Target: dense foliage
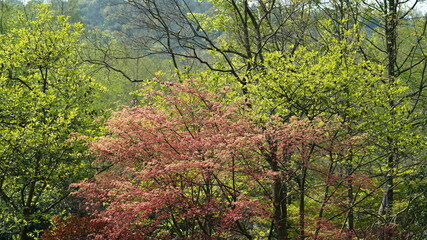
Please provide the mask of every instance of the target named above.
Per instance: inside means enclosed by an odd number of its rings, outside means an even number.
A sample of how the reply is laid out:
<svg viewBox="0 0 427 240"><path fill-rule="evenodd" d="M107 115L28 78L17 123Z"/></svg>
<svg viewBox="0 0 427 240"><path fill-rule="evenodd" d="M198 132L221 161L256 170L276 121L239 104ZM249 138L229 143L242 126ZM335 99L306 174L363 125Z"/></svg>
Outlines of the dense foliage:
<svg viewBox="0 0 427 240"><path fill-rule="evenodd" d="M318 1L242 0L1 0L0 6L0 239L337 239L426 239L426 110L426 46L427 21L421 6L422 1L387 0L381 1L344 0Z"/></svg>
<svg viewBox="0 0 427 240"><path fill-rule="evenodd" d="M0 229L2 238L8 238L14 235L19 235L21 239L29 239L29 234L34 230L47 226L51 217L61 212L57 207L69 193L68 185L86 175L88 162L84 157L85 147L78 138L71 135L79 132L84 134L93 120L90 105L97 87L88 75L77 54L82 28L81 24L70 24L65 17L54 17L46 7L42 6L36 10L36 17L30 20L20 13L14 20L14 28L0 36L0 145Z"/></svg>
<svg viewBox="0 0 427 240"><path fill-rule="evenodd" d="M274 237L283 238L283 227L303 232L306 227L308 235L340 237L341 233L336 229L324 226L323 215L313 219L305 219L293 211L289 211L290 224L283 214L288 195L298 194L298 190L292 190L294 177L309 174L320 178L319 186L324 185L335 189L334 193L328 193L328 198L342 199L345 190L339 187L343 180L337 174L343 173L327 171L328 165L335 163L335 155L346 154L347 150L358 151L359 138L347 138L335 134L341 127L318 119L312 121L296 119L283 123L277 116L270 119L265 129L259 128L248 115L243 114L242 104L221 104L217 96L204 89L202 85L190 81L183 84L167 84L163 91L145 92L153 106L128 108L116 113L107 124L110 134L94 142L91 147L98 159L95 163L99 168L109 169L96 175L94 179L76 184L79 188L78 196L86 198L92 222L105 224L100 233L94 234L94 239L141 239L150 237L166 239L180 238L189 239L224 238L261 238ZM321 212L328 209L329 214L338 213L344 210L330 201L326 201L321 205L312 202L312 211L319 207ZM351 175L346 178L353 181L355 187L372 187L363 175ZM303 226L297 226L297 218ZM124 221L117 225L118 218ZM286 193L283 188L290 188Z"/></svg>

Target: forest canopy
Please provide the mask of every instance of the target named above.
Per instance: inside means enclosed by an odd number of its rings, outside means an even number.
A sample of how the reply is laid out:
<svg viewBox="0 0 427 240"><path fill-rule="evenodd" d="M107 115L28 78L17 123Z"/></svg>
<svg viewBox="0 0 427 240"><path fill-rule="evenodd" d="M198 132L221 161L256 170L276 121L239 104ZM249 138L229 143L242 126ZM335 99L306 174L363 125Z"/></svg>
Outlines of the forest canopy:
<svg viewBox="0 0 427 240"><path fill-rule="evenodd" d="M426 41L427 19L424 14L422 1L387 0L381 1L346 0L319 1L243 0L0 0L0 239L82 239L299 239L374 239L427 239L426 96Z"/></svg>

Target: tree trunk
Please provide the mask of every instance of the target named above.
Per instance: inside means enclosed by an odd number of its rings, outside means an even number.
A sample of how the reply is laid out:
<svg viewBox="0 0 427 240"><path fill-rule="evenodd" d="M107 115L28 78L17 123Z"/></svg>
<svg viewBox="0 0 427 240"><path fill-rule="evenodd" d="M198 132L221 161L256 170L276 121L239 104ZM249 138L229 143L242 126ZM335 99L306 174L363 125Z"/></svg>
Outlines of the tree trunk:
<svg viewBox="0 0 427 240"><path fill-rule="evenodd" d="M348 211L347 220L347 233L348 231L347 239L351 240L352 238L353 240L354 225L354 221L353 204L353 200L354 196L353 191L353 182L351 176L353 172L353 166L350 162L347 165L347 178L348 176L347 186L348 190L347 191Z"/></svg>
<svg viewBox="0 0 427 240"><path fill-rule="evenodd" d="M288 230L287 197L287 186L286 179L280 173L279 162L278 164L277 148L275 143L269 139L270 148L265 156L270 166L271 170L278 173L272 185L272 190L274 209L273 222L272 229L276 234L276 239L281 240L289 240L288 235L287 228ZM271 240L271 232L269 238ZM284 159L286 158L284 155Z"/></svg>
<svg viewBox="0 0 427 240"><path fill-rule="evenodd" d="M286 183L285 183L280 179L276 179L273 184L273 190L274 212L274 221L276 226L277 238L279 240L288 240L287 225L287 190Z"/></svg>
<svg viewBox="0 0 427 240"><path fill-rule="evenodd" d="M300 177L300 181L299 203L299 214L300 236L300 240L304 240L305 238L305 184L307 169L305 161L302 162L301 170L302 172Z"/></svg>
<svg viewBox="0 0 427 240"><path fill-rule="evenodd" d="M19 239L22 240L31 240L31 239L28 235L29 231L27 227L28 226L25 226L21 228L19 235Z"/></svg>
<svg viewBox="0 0 427 240"><path fill-rule="evenodd" d="M397 25L398 21L397 8L398 3L397 0L389 0L385 1L386 7L385 31L386 43L386 49L388 57L387 67L387 71L389 82L389 84L393 84L397 76L396 70L397 60ZM390 154L387 160L387 166L388 170L385 177L385 198L383 202L384 203L385 219L385 229L383 233L382 239L387 240L392 240L392 235L390 227L392 218L393 208L393 171L395 163L394 164L395 159L394 159L392 146L393 144L393 139L389 138L388 140L389 144L389 148ZM392 110L395 104L393 100L389 100L389 106Z"/></svg>

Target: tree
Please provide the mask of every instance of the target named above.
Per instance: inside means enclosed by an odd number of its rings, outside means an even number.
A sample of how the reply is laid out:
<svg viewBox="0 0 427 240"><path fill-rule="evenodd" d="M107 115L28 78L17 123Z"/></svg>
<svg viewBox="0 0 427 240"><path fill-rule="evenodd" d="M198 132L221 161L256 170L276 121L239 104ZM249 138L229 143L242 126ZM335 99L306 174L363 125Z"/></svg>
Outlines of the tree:
<svg viewBox="0 0 427 240"><path fill-rule="evenodd" d="M8 24L10 19L14 12L13 5L13 1L4 1L4 0L0 2L0 34L3 34L7 32L9 28Z"/></svg>
<svg viewBox="0 0 427 240"><path fill-rule="evenodd" d="M290 230L301 229L301 238L315 235L315 227L299 228L293 219L299 214L286 208L296 192L291 190L294 186L291 181L302 172L308 176L323 176L319 183L325 178L327 182L339 188L339 180L332 180L335 173L322 175L324 167L336 160L329 157L344 153L355 141L344 136L337 137L334 133L341 127L318 119L306 120L294 118L285 123L279 117L270 119L264 128L259 128L242 109L247 105L239 101L229 103L224 97L225 92L214 94L197 82L185 80L183 84L165 83L159 85L162 90L153 90L152 82L146 91L141 92L151 106L127 108L115 113L107 124L110 133L92 143L91 147L98 159L93 163L100 171L94 178L74 185L79 188L77 196L84 198L88 209L89 222L103 227L82 237L93 237L113 239L139 239L143 238L182 239L234 238L241 239L289 239L300 235L290 234ZM80 225L69 225L73 222L88 221L86 217L73 217L64 222L59 221L57 227L47 233L46 240L53 236L66 236L67 231L78 230ZM339 231L322 228L324 221L318 225L316 236L340 236ZM324 201L322 206L314 204L309 209L321 209L336 213L333 202ZM304 196L313 190L307 188L305 192L296 191ZM341 189L328 194L329 199L336 195ZM358 187L358 177L353 177ZM339 193L335 198L340 199Z"/></svg>
<svg viewBox="0 0 427 240"><path fill-rule="evenodd" d="M100 234L102 229L105 227L104 223L101 221L94 222L87 216L80 217L75 215L71 215L71 216L65 219L61 219L58 217L53 218L54 223L53 224L55 228L54 230L48 230L43 233L42 238L44 240L65 240L92 239L95 237L89 237L92 235Z"/></svg>
<svg viewBox="0 0 427 240"><path fill-rule="evenodd" d="M388 85L395 85L397 81L404 81L410 89L404 97L405 101L397 101L393 98L386 101L389 106L390 114L396 114L394 109L399 108L402 102L411 101L411 106L406 118L413 136L425 133L425 125L422 120L425 114L423 108L425 103L424 92L426 87L425 82L426 55L424 54L425 44L425 36L427 21L414 11L422 1L415 0L411 2L395 0L388 0L365 3L368 9L363 16L370 22L368 26L372 32L371 37L367 38L368 44L361 51L367 59L383 64L386 68L386 81ZM418 150L409 154L408 149L413 150L411 145L402 144L400 135L389 132L388 137L387 157L383 160L388 165L384 173L385 183L381 207L379 211L384 218L381 224L388 226L399 225L398 214L402 210L398 209L399 200L395 192L399 187L398 173L403 163L416 164L421 161L421 156L414 157L422 152ZM393 232L384 231L379 238L386 240L392 239ZM413 201L404 200L409 203Z"/></svg>
<svg viewBox="0 0 427 240"><path fill-rule="evenodd" d="M261 136L247 121L239 118L239 109L233 106L227 107L222 105L206 91L195 87L189 82L183 85L165 84L165 92L145 93L152 98L150 107L125 108L108 121L109 136L104 137L93 143L92 148L99 158L94 165L104 170L92 180L78 184L80 195L85 198L91 208L93 221L102 221L107 218L106 226L99 235L107 239L176 238L186 239L225 238L232 238L236 237L250 239L259 234L254 221L268 217L267 200L256 187L257 181L264 182L262 168L257 167L257 156L251 153L251 149L256 147Z"/></svg>
<svg viewBox="0 0 427 240"><path fill-rule="evenodd" d="M24 14L19 14L13 23L14 28L0 37L0 132L0 201L1 215L0 233L5 237L17 236L21 239L30 239L35 236L35 230L43 229L52 215L61 211L60 206L69 193L68 185L86 175L88 169L83 155L86 148L74 133L88 133L93 115L90 105L94 98L97 87L91 78L86 75L86 66L80 61L77 53L83 26L79 24L70 24L64 16L54 17L45 5L40 5L36 11L34 19L25 18Z"/></svg>
<svg viewBox="0 0 427 240"><path fill-rule="evenodd" d="M344 40L331 39L327 50L321 51L310 51L301 47L293 56L285 56L280 52L266 56L264 71L256 75L250 84L250 92L254 97L253 106L260 116L268 116L272 114L279 114L285 121L292 116L308 117L323 116L327 119L337 119L346 126L340 132L349 137L368 134L369 138L365 153L361 155L351 150L346 154L334 157L336 162L331 163L331 174L335 174L338 169L346 169L343 174L349 177L346 184L348 189L346 201L349 207L343 212L347 215L342 224L347 226L348 233L360 234L361 228L356 225L353 212L362 210L371 216L377 216L374 222L381 218L371 206L369 211L365 207L363 201L359 201L360 197L377 196L376 190L355 194L352 177L358 174L367 174L376 175L383 170L371 164L390 152L385 151L387 143L384 139L392 137L409 151L417 152L414 140L420 137L406 129L416 129L411 120L407 118L407 110L411 103L403 97L407 94L408 87L403 83L396 80L394 86L383 81L383 71L381 66L363 60L357 57L359 42L349 42L348 39L358 39L345 36ZM304 180L306 175L303 168L296 181L300 189L300 216L305 212L303 206L305 197L302 193L307 186ZM399 174L412 168L413 164L401 162ZM399 102L399 106L390 107L387 102L391 99ZM377 186L383 186L386 182L377 178ZM372 169L365 169L366 164ZM354 34L349 31L345 34Z"/></svg>
<svg viewBox="0 0 427 240"><path fill-rule="evenodd" d="M422 199L425 195L421 181L425 179L425 169L416 166L423 166L425 138L425 107L427 102L424 98L426 57L424 53L426 22L412 11L420 1L409 2L400 0L366 1L335 0L329 1L276 1L214 0L198 2L189 0L116 1L109 1L111 9L117 9L117 21L124 24L116 29L124 44L116 49L108 40L106 45L93 40L97 55L88 57L88 61L105 67L133 82L145 82L146 75L140 75L140 61L152 55L168 55L181 81L195 68L210 70L201 77L217 91L222 86L212 86L226 77L228 82L236 82L241 88L234 96L244 91L246 101L239 102L249 115L229 115L227 127L222 128L223 113L214 111L205 114L211 103L218 103L218 99L208 97L204 91L173 84L155 98L141 102L152 107L125 109L113 118L110 135L94 144L94 150L99 150L101 143L117 152L98 152L102 171L93 182L82 183L81 195L104 204L91 209L89 222L105 223L107 227L96 234L103 237L160 236L163 230L176 237L199 235L222 237L218 230L225 213L234 206L224 199L236 199L231 190L250 195L249 202L263 198L271 222L260 222L244 214L235 216L238 220L229 225L223 236L248 238L255 237L286 239L350 239L359 238L388 240L406 233L423 239L423 229L415 226L425 222ZM213 174L204 180L196 177L206 173L193 162L203 162L208 158L196 159L179 144L206 146L210 135L225 139L221 134L234 132L237 122L244 118L252 119L240 123L248 127L245 137L262 136L248 141L259 145L238 148L246 153L234 163L239 165L244 163L263 173L264 178L246 178L246 173L229 174L239 168L212 168ZM150 167L145 169L145 162L165 162L166 173ZM239 183L256 181L251 189L226 181L220 177L225 176ZM185 214L188 209L197 209L216 219ZM207 196L214 196L218 205L206 212L205 204L210 202ZM149 203L172 213L161 215L148 208ZM131 219L118 230L113 223L121 218ZM148 198L134 198L132 190L159 201L153 202ZM218 118L215 131L208 121L215 113ZM173 201L169 202L154 190L169 193ZM175 202L194 203L181 208L172 206ZM86 223L87 218L76 217L69 221ZM127 209L128 205L140 207L138 214ZM188 191L201 193L195 202ZM224 160L213 154L208 160ZM165 186L180 187L175 193ZM141 147L138 143L154 146L148 149ZM413 222L408 219L420 212ZM167 162L171 155L177 162ZM66 229L71 226L58 221ZM159 178L146 178L152 176L159 173ZM127 161L111 165L120 159ZM334 129L331 122L340 124ZM151 87L159 87L157 80ZM127 187L122 192L118 185ZM226 109L232 106L218 104Z"/></svg>
<svg viewBox="0 0 427 240"><path fill-rule="evenodd" d="M249 72L257 68L265 53L276 51L287 51L292 52L306 40L305 34L312 19L307 17L312 9L310 1L281 1L273 0L263 1L211 0L207 1L183 0L174 0L162 1L156 0L138 1L117 1L113 4L117 19L124 26L119 31L125 46L131 49L128 59L142 59L148 56L155 55L168 56L171 60L173 69L183 77L187 74L202 69L206 69L230 75L243 86L244 92ZM126 74L130 81L144 81L130 74ZM107 61L102 61L104 65L113 69L119 69ZM106 55L103 59L114 58L114 55ZM290 43L294 46L289 48Z"/></svg>
<svg viewBox="0 0 427 240"><path fill-rule="evenodd" d="M51 5L52 10L53 10L59 15L63 15L69 17L69 21L74 23L77 22L82 22L82 18L81 18L78 5L78 1L76 0L50 0L46 1Z"/></svg>

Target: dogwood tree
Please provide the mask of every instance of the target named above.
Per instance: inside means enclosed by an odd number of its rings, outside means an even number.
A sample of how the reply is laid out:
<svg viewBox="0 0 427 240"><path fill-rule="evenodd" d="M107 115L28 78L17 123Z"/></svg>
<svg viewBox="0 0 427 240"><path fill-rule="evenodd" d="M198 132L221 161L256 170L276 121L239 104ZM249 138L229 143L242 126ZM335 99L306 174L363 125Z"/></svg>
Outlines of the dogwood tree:
<svg viewBox="0 0 427 240"><path fill-rule="evenodd" d="M304 233L305 226L314 219L323 218L322 214L310 216L308 220L304 218L305 208L301 204L313 189L305 186L312 183L312 176L320 176L317 184L328 182L329 187L336 186L336 190L326 194L329 199L342 199L341 179L333 177L335 172L325 170L330 164L334 164L336 154L343 154L355 140L342 138L333 133L340 130L340 125L325 122L318 118L312 120L292 118L288 123L278 117L270 118L262 127L245 111L241 111L247 104L224 102L221 94L210 93L199 82L187 81L182 84L172 83L160 84L161 90L149 90L142 92L150 106L126 108L114 114L107 124L109 133L91 144L97 160L92 164L100 170L94 178L74 185L79 188L77 196L85 199L89 219L85 217L73 216L70 221L57 220L57 228L45 234L46 239L63 239L64 233L83 228L70 223L79 223L97 226L96 231L84 235L98 239L140 239L149 237L167 239L194 239L229 238L249 239L260 238L289 239L293 235L287 232L293 229L297 236L315 234L322 237L325 232L339 235L339 231L326 230L324 222L318 222L317 229L307 227L307 234ZM314 204L310 209L320 209L337 212L344 211L338 207L332 209L333 201L324 200L322 205ZM295 178L303 175L305 179L299 179L300 187L295 184ZM296 196L301 197L299 202L292 201ZM301 211L294 211L299 204Z"/></svg>

